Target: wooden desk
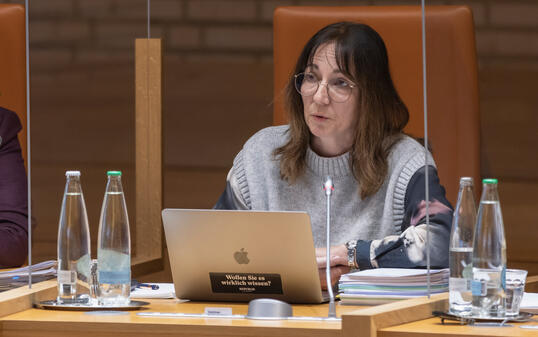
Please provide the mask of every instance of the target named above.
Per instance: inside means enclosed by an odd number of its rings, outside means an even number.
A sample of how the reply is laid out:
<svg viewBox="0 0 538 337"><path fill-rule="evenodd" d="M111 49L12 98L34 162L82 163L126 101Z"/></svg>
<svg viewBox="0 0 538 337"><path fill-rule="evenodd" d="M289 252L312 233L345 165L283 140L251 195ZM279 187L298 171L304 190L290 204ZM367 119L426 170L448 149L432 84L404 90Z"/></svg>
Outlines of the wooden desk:
<svg viewBox="0 0 538 337"><path fill-rule="evenodd" d="M485 327L461 325L458 323L450 323L442 325L439 318L431 318L382 329L377 332L377 337L418 337L422 336L426 337L460 337L483 336L500 336L504 337L531 336L538 337L538 330L523 329L518 326L523 325L538 325L538 322L516 323L508 323L514 327Z"/></svg>
<svg viewBox="0 0 538 337"><path fill-rule="evenodd" d="M136 312L108 315L83 312L51 311L32 308L32 303L56 297L56 279L34 285L33 289L21 288L0 294L0 336L139 336L302 336L349 336L370 337L375 336L378 329L430 317L432 310L442 310L446 304L447 294L436 295L429 299L422 298L373 307L364 307L337 305L337 315L342 317L342 322L312 321L271 321L240 319L158 318L137 316ZM205 303L180 303L176 300L153 300L147 311L197 313L202 313L207 306L231 306L234 314L246 314L248 308L247 304ZM327 304L320 305L293 305L294 316L326 316L328 311Z"/></svg>
<svg viewBox="0 0 538 337"><path fill-rule="evenodd" d="M96 312L75 312L31 309L6 316L0 320L2 327L2 336L109 336L113 337L126 336L273 336L342 336L342 322L280 321L270 321L239 319L221 319L213 318L209 319L191 318L158 318L137 316L138 311L109 314ZM234 314L247 314L247 304L217 303L180 303L176 300L151 300L151 304L145 311L196 313L203 313L205 307L231 307ZM327 315L328 305L297 305L293 307L295 316L323 316ZM337 315L356 311L358 307L337 306Z"/></svg>
<svg viewBox="0 0 538 337"><path fill-rule="evenodd" d="M377 331L377 337L409 337L413 336L458 337L483 336L504 336L508 337L525 336L538 336L538 330L524 329L520 328L521 325L534 325L538 326L538 322L516 323L508 323L514 326L512 327L495 328L491 327L481 327L462 325L446 321L443 326L439 318L430 318L384 328ZM525 291L530 292L538 292L538 275L528 277Z"/></svg>
<svg viewBox="0 0 538 337"><path fill-rule="evenodd" d="M446 310L448 294L433 295L431 299L420 298L371 307L346 306L337 304L337 315L342 318L342 322L306 321L271 321L240 319L161 318L137 316L138 311L111 314L44 310L30 308L33 302L53 298L56 294L56 280L51 280L34 285L33 289L18 289L0 294L0 336L109 336L113 337L134 336L265 336L281 337L290 336L394 337L433 336L445 337L452 336L538 336L538 331L521 329L518 324L510 328L497 328L462 326L458 324L441 324L439 318L431 318L432 310ZM248 304L186 302L182 303L175 300L152 300L146 311L194 313L202 313L205 307L231 307L234 314L247 314ZM328 311L327 304L320 305L293 305L294 316L326 316ZM530 325L538 325L537 321L523 324Z"/></svg>

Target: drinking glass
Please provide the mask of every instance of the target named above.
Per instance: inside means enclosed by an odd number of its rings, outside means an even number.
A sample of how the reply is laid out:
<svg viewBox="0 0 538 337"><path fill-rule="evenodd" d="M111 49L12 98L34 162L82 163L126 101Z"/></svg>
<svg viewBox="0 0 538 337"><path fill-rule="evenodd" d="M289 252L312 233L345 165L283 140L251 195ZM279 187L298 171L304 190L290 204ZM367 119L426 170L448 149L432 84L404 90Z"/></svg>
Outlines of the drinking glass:
<svg viewBox="0 0 538 337"><path fill-rule="evenodd" d="M523 297L526 278L527 274L527 270L511 269L507 269L506 272L506 316L512 317L519 315L519 310L521 302Z"/></svg>

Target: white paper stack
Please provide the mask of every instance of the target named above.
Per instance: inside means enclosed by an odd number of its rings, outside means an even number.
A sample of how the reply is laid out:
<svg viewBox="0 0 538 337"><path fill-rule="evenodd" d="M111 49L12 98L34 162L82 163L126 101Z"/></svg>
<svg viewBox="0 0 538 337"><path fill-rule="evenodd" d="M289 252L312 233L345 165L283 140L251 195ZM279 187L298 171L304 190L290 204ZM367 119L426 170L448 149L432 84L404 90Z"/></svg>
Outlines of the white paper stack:
<svg viewBox="0 0 538 337"><path fill-rule="evenodd" d="M4 291L26 285L28 282L28 276L29 266L3 271L0 272L0 291ZM39 282L56 277L56 260L49 260L31 266L32 274L32 282L34 283Z"/></svg>
<svg viewBox="0 0 538 337"><path fill-rule="evenodd" d="M525 292L523 296L520 308L521 311L530 312L536 314L538 314L538 293L529 293Z"/></svg>
<svg viewBox="0 0 538 337"><path fill-rule="evenodd" d="M378 268L349 273L341 276L339 284L340 298L342 304L360 305L374 305L387 303L398 300L424 296L428 295L427 276L427 270L423 269L383 268ZM430 293L434 294L448 291L449 269L436 269L430 271Z"/></svg>

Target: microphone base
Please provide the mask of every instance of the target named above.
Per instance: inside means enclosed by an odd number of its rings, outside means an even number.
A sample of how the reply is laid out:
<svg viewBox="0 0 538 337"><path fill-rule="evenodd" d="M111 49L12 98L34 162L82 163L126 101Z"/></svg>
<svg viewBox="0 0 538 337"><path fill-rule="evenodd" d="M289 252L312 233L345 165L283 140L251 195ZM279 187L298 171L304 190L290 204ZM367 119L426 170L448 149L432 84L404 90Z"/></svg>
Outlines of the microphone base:
<svg viewBox="0 0 538 337"><path fill-rule="evenodd" d="M249 319L259 319L263 320L280 319L285 319L293 316L292 307L291 305L285 302L279 300L264 298L259 298L261 299L256 299L249 302L248 311L246 318Z"/></svg>

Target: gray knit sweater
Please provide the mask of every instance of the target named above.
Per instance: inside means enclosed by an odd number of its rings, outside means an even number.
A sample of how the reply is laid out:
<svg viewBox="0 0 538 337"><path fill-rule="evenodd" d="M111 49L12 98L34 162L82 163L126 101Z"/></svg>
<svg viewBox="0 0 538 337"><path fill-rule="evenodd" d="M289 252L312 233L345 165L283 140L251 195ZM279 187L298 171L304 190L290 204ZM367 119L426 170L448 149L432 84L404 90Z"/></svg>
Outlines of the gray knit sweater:
<svg viewBox="0 0 538 337"><path fill-rule="evenodd" d="M228 192L234 200L235 208L258 210L284 210L305 211L310 215L315 247L325 247L326 198L321 186L326 175L331 176L335 187L332 197L331 208L331 245L340 245L352 239L359 239L358 260L362 268L379 267L378 255L393 255L385 265L406 267L423 265L425 260L425 226L416 220L412 225L408 223L404 224L406 193L410 180L425 164L423 147L412 138L405 136L393 146L388 159L388 171L384 184L374 195L362 200L358 194L360 183L353 176L350 164L350 152L340 156L328 158L320 156L310 149L306 150L306 171L292 185L280 178L279 163L278 158L274 158L273 151L284 144L288 138L287 131L289 126L277 126L263 129L250 138L236 157L232 168L228 176ZM432 257L432 266L446 266L450 226L445 223L438 224L434 221L430 226L432 252L441 251L438 258ZM443 212L450 212L449 208L442 204L441 208L432 208ZM434 166L433 158L429 154L428 164ZM412 215L417 215L421 210L415 210Z"/></svg>

